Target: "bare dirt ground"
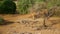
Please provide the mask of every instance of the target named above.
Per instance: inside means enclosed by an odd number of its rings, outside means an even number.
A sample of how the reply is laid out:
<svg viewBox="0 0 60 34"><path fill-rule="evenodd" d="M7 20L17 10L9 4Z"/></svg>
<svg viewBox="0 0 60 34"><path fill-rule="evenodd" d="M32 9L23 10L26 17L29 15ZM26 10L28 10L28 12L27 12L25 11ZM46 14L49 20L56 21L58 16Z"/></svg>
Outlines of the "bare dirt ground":
<svg viewBox="0 0 60 34"><path fill-rule="evenodd" d="M33 18L28 18L31 17L32 15L0 15L2 17L6 20L12 21L16 23L13 23L8 25L2 25L2 26L0 26L0 34L60 34L60 18L59 17L52 17L50 19L46 20L46 24L49 27L47 29L41 28L41 26L43 27L42 25L43 25L43 18L40 18L35 20ZM21 20L25 20L26 21L26 23L25 22L23 23L21 22ZM51 25L53 22L55 23L56 22L56 24L53 25ZM40 28L38 29L38 28ZM28 21L28 22L27 22ZM50 25L51 25L51 26Z"/></svg>

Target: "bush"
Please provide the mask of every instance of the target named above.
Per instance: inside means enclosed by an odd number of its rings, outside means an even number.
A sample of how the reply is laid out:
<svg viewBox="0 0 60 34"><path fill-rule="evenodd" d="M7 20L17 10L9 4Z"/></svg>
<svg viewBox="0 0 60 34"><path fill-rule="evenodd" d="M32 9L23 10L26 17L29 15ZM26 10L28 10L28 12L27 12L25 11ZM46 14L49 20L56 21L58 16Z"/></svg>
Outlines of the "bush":
<svg viewBox="0 0 60 34"><path fill-rule="evenodd" d="M32 6L33 3L34 5L34 1L32 0L19 0L18 3L18 7L20 15L21 14L25 14L29 13L28 8Z"/></svg>
<svg viewBox="0 0 60 34"><path fill-rule="evenodd" d="M0 3L1 5L1 0Z"/></svg>
<svg viewBox="0 0 60 34"><path fill-rule="evenodd" d="M9 0L5 0L0 7L0 14L15 14L16 12L16 5L13 1Z"/></svg>

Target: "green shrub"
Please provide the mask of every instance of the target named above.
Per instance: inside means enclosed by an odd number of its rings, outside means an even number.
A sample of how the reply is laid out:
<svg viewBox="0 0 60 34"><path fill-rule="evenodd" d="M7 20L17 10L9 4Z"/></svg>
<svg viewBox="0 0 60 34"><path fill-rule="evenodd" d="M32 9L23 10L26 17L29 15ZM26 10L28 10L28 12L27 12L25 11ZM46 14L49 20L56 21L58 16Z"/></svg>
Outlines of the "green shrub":
<svg viewBox="0 0 60 34"><path fill-rule="evenodd" d="M1 5L1 0L0 3Z"/></svg>
<svg viewBox="0 0 60 34"><path fill-rule="evenodd" d="M18 3L19 7L18 5L19 9L19 13L21 14L25 14L29 13L28 8L30 7L34 4L34 0L19 0Z"/></svg>
<svg viewBox="0 0 60 34"><path fill-rule="evenodd" d="M9 0L5 0L0 7L0 14L15 14L16 12L16 5L13 1Z"/></svg>

